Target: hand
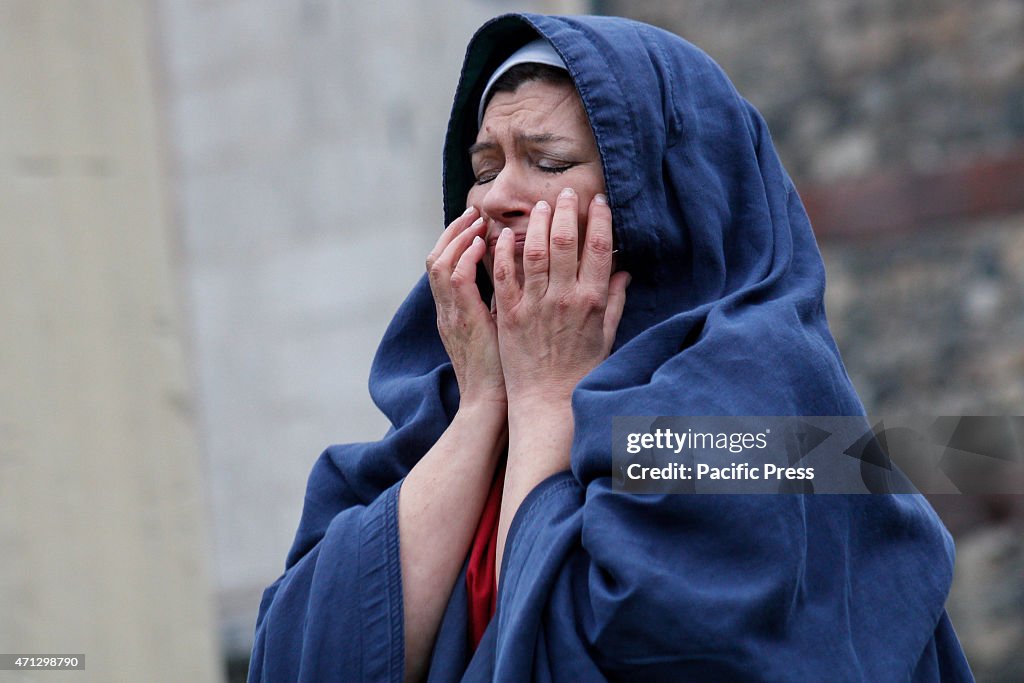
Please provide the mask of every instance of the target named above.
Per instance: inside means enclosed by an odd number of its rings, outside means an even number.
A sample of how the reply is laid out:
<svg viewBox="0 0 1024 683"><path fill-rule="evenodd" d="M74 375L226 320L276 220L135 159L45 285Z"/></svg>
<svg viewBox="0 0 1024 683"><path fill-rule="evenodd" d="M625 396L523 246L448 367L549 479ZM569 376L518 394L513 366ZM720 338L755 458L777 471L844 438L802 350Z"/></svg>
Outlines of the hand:
<svg viewBox="0 0 1024 683"><path fill-rule="evenodd" d="M426 265L437 312L437 324L441 339L452 362L460 390L461 406L492 404L505 410L507 401L498 348L496 325L489 308L482 300L475 284L477 267L486 251L486 244L482 238L486 225L474 206L448 226L427 258Z"/></svg>
<svg viewBox="0 0 1024 683"><path fill-rule="evenodd" d="M613 260L611 212L604 195L597 195L590 205L584 247L579 252L578 197L569 187L559 195L554 213L546 202L538 202L531 213L523 249L523 284L517 281L512 231L505 229L498 238L493 265L500 357L510 407L521 402L550 406L553 402L566 406L578 382L609 355L625 303L625 291L630 277L626 272L611 273Z"/></svg>

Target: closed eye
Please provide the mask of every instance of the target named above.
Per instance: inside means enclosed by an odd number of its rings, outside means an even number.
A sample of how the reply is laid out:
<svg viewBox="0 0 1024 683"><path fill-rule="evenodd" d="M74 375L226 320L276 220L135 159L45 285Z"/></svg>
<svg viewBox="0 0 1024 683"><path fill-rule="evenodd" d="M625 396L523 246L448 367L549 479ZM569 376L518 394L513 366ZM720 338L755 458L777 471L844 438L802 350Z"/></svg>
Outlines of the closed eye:
<svg viewBox="0 0 1024 683"><path fill-rule="evenodd" d="M568 165L554 166L548 166L538 165L538 169L545 173L554 174L558 174L563 173L567 171L572 168L576 164L566 164Z"/></svg>
<svg viewBox="0 0 1024 683"><path fill-rule="evenodd" d="M563 173L578 165L576 162L563 162L553 165L549 161L545 163L536 163L535 166L541 172L554 175ZM476 185L484 185L494 180L500 172L501 169L485 169L476 173L474 181Z"/></svg>
<svg viewBox="0 0 1024 683"><path fill-rule="evenodd" d="M475 185L484 185L494 180L497 176L497 172L488 171L480 174L476 176L475 181Z"/></svg>

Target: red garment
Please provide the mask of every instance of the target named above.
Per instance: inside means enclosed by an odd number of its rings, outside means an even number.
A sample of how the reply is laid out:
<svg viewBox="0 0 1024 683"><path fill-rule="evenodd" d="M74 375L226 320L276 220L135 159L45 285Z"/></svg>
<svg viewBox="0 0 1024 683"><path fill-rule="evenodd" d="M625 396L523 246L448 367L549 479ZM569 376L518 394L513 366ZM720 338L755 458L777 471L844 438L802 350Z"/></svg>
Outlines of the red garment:
<svg viewBox="0 0 1024 683"><path fill-rule="evenodd" d="M471 545L466 573L466 585L468 597L469 625L469 632L473 649L477 647L489 622L495 613L497 596L496 575L496 551L498 528L504 478L504 466L499 466L486 501Z"/></svg>

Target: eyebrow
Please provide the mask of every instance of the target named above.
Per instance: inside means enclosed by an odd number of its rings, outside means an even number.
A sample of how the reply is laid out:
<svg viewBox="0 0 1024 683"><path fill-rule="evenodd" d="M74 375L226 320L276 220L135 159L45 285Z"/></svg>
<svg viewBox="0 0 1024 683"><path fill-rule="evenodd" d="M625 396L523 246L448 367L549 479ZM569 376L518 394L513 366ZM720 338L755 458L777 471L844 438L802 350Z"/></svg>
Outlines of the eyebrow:
<svg viewBox="0 0 1024 683"><path fill-rule="evenodd" d="M517 134L515 138L517 144L544 144L562 142L566 142L573 143L572 139L567 137L549 133L531 135ZM498 144L494 142L478 142L469 147L468 152L470 157L481 152L490 151L498 147Z"/></svg>

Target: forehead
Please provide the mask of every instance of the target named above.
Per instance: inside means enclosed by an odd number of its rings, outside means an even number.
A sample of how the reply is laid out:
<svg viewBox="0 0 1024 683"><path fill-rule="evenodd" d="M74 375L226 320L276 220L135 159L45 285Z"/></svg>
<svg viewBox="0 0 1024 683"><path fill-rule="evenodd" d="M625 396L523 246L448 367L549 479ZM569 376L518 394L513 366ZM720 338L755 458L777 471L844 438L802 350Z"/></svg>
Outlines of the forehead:
<svg viewBox="0 0 1024 683"><path fill-rule="evenodd" d="M491 99L486 108L477 141L499 135L511 128L527 130L531 132L557 132L562 135L583 135L591 133L581 100L574 87L568 84L557 84L544 81L529 81L522 84L513 92L497 92Z"/></svg>

